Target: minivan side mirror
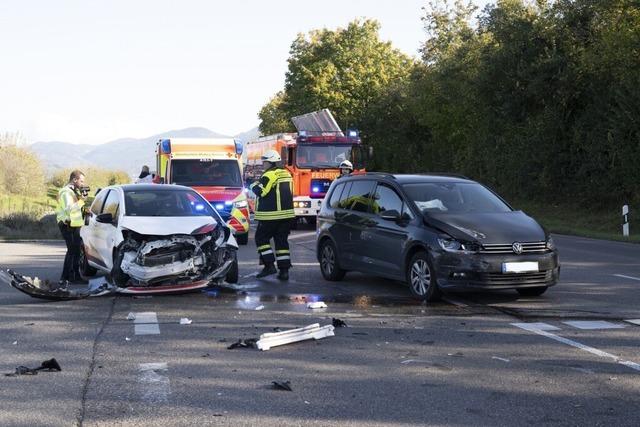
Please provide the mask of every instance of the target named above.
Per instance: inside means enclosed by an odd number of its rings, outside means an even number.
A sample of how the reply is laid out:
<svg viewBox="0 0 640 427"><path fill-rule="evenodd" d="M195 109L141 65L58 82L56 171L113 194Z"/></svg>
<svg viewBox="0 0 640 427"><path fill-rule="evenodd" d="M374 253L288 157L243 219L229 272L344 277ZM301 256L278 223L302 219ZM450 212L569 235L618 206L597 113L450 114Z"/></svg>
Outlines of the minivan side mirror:
<svg viewBox="0 0 640 427"><path fill-rule="evenodd" d="M113 215L110 213L104 213L96 216L96 221L100 223L111 224L113 223Z"/></svg>
<svg viewBox="0 0 640 427"><path fill-rule="evenodd" d="M394 221L399 221L401 217L400 213L396 210L388 210L380 213L380 217L385 220Z"/></svg>

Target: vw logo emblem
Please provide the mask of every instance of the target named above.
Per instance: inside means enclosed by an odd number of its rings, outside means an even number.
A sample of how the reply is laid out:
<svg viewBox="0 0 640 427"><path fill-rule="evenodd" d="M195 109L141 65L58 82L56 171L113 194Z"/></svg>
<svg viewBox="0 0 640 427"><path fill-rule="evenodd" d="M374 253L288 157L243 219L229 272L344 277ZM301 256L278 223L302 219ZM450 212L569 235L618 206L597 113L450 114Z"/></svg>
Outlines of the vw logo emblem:
<svg viewBox="0 0 640 427"><path fill-rule="evenodd" d="M517 242L516 242L512 244L512 249L515 254L521 254L523 250L523 247L521 243Z"/></svg>

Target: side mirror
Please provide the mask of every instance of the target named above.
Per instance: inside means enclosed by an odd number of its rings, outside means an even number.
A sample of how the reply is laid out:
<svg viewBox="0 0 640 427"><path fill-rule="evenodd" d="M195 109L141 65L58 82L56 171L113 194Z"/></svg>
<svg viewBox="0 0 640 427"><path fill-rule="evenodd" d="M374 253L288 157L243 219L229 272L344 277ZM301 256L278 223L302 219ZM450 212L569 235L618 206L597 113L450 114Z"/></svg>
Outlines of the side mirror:
<svg viewBox="0 0 640 427"><path fill-rule="evenodd" d="M104 213L96 216L96 221L100 223L111 224L113 223L113 215L110 213Z"/></svg>
<svg viewBox="0 0 640 427"><path fill-rule="evenodd" d="M380 213L380 217L385 220L392 221L396 221L400 220L401 216L399 212L396 210L388 210Z"/></svg>

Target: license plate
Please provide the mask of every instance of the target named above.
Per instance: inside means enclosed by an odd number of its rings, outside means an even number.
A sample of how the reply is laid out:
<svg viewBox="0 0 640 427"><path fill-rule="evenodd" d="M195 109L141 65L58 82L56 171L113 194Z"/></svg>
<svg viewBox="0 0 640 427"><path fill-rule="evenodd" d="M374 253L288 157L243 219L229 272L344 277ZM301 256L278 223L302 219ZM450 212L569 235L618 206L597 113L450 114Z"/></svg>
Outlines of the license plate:
<svg viewBox="0 0 640 427"><path fill-rule="evenodd" d="M517 273L538 272L539 270L539 266L538 262L508 262L502 264L502 273Z"/></svg>

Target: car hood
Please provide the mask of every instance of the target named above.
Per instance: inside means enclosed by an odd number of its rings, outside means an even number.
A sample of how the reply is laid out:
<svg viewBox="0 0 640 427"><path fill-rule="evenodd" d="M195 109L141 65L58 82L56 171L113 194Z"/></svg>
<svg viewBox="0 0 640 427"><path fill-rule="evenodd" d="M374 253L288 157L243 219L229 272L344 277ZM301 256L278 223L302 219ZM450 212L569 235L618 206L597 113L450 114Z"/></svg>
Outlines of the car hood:
<svg viewBox="0 0 640 427"><path fill-rule="evenodd" d="M202 195L206 200L210 202L223 201L230 201L236 199L243 191L242 187L202 187L196 186L192 188Z"/></svg>
<svg viewBox="0 0 640 427"><path fill-rule="evenodd" d="M149 217L125 216L121 222L120 226L140 234L146 235L165 236L177 234L190 234L195 230L205 225L218 222L213 217L205 216L171 217Z"/></svg>
<svg viewBox="0 0 640 427"><path fill-rule="evenodd" d="M487 244L504 244L516 242L546 241L546 232L535 220L521 211L512 211L503 213L453 214L430 214L426 216L426 220L455 238L474 241Z"/></svg>

